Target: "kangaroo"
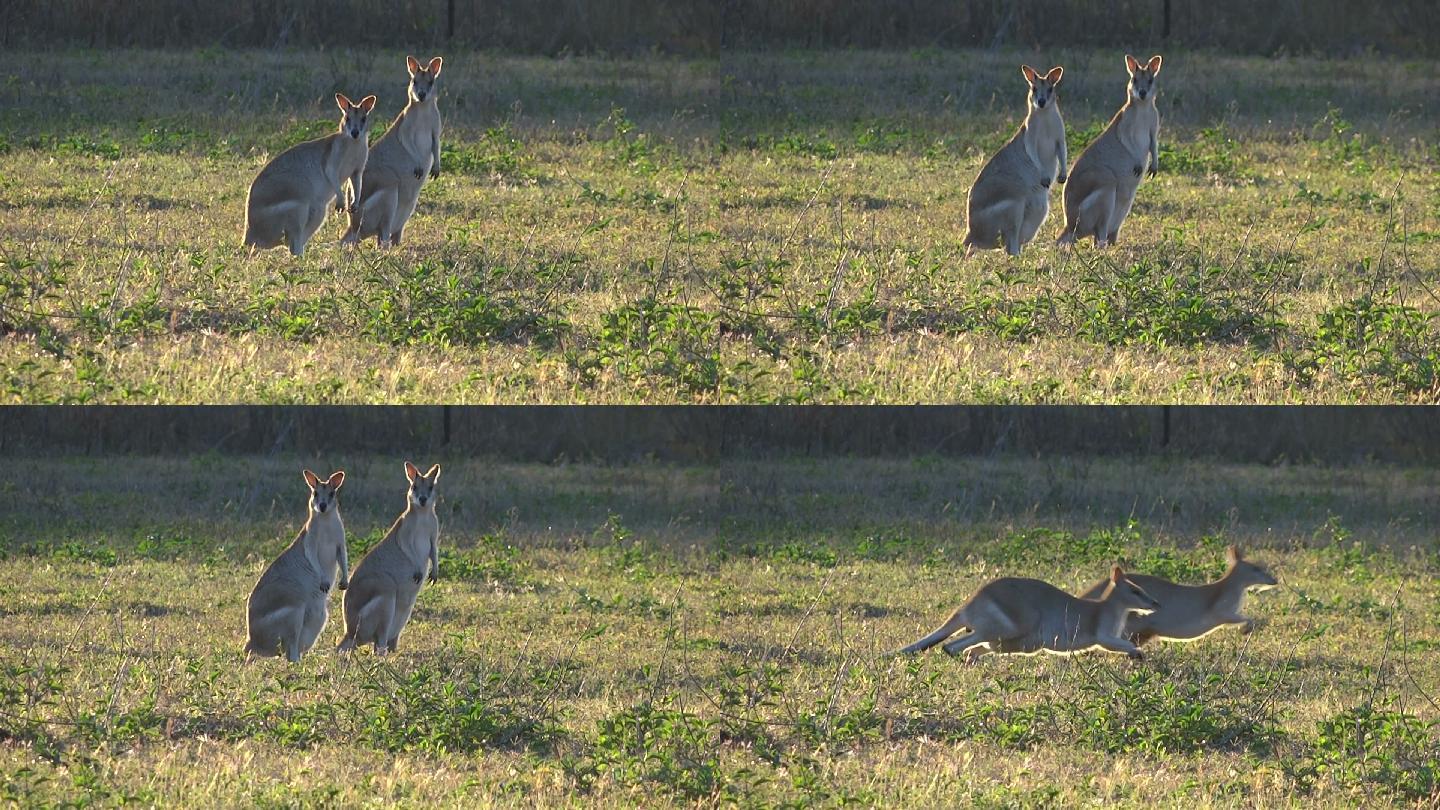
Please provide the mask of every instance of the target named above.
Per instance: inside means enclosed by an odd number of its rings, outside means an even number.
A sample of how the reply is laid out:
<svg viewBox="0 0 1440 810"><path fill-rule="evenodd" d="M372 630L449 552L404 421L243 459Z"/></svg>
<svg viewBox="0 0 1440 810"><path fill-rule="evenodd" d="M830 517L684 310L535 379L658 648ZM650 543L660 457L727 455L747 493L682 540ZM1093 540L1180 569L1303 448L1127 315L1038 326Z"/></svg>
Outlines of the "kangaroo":
<svg viewBox="0 0 1440 810"><path fill-rule="evenodd" d="M1121 635L1129 614L1144 614L1159 609L1160 604L1115 566L1102 596L1097 599L1078 599L1043 581L1025 578L998 578L985 584L937 630L899 651L902 655L921 652L943 641L964 627L971 631L942 647L945 652L954 656L969 649L968 660L973 661L986 651L1029 654L1043 651L1063 656L1097 647L1124 654L1135 660L1144 658L1139 648Z"/></svg>
<svg viewBox="0 0 1440 810"><path fill-rule="evenodd" d="M414 212L420 191L427 178L434 179L440 175L440 144L441 126L436 85L442 66L442 57L435 57L424 67L412 56L406 56L410 78L407 105L375 145L365 172L365 188L357 206L351 211L348 230L341 242L354 246L363 238L375 235L378 247L399 246L408 220Z"/></svg>
<svg viewBox="0 0 1440 810"><path fill-rule="evenodd" d="M1126 65L1130 76L1127 100L1098 138L1081 153L1074 166L1063 196L1066 223L1056 244L1069 247L1078 239L1092 236L1097 247L1116 244L1120 227L1130 211L1148 159L1148 173L1152 176L1158 172L1158 146L1159 116L1156 106L1156 79L1161 68L1162 58L1155 54L1143 68L1134 57L1127 54Z"/></svg>
<svg viewBox="0 0 1440 810"><path fill-rule="evenodd" d="M307 468L302 474L311 491L309 502L310 510L305 524L292 544L273 561L261 575L247 601L247 643L244 648L247 662L252 656L271 657L278 655L282 646L289 662L297 662L314 644L328 620L328 599L338 566L339 574L338 587L345 591L349 582L349 564L343 523L339 514L338 491L346 477L343 471L335 472L323 482Z"/></svg>
<svg viewBox="0 0 1440 810"><path fill-rule="evenodd" d="M373 643L376 656L397 650L398 637L409 619L425 576L427 559L429 563L429 583L438 582L438 548L439 526L435 511L436 489L440 472L438 463L422 476L414 465L408 461L403 465L410 484L406 508L382 540L358 564L344 600L345 635L338 648L342 652L353 650L358 644Z"/></svg>
<svg viewBox="0 0 1440 810"><path fill-rule="evenodd" d="M331 135L297 144L278 155L263 168L252 183L247 196L244 244L251 247L251 252L287 244L294 257L302 256L308 242L324 221L330 201L334 199L337 211L351 208L360 197L363 171L369 154L368 138L369 126L368 117L377 99L371 94L355 105L344 94L336 93L336 101L343 114L339 131Z"/></svg>
<svg viewBox="0 0 1440 810"><path fill-rule="evenodd" d="M968 234L964 240L967 258L976 249L991 249L1002 245L1011 256L1018 256L1023 246L1034 238L1049 212L1049 190L1053 182L1065 183L1068 158L1064 127L1055 91L1063 75L1063 67L1054 67L1042 77L1027 64L1020 68L1029 85L1029 104L1025 120L1011 140L984 165L971 188L967 205Z"/></svg>
<svg viewBox="0 0 1440 810"><path fill-rule="evenodd" d="M1144 616L1134 616L1127 620L1124 634L1139 646L1154 638L1173 641L1194 641L1223 626L1240 624L1242 633L1249 633L1253 629L1254 621L1240 613L1240 606L1247 591L1275 588L1279 582L1261 566L1245 561L1238 546L1232 545L1226 549L1227 571L1218 581L1196 586L1180 585L1155 576L1131 574L1130 578L1162 602L1164 607ZM1082 598L1093 599L1108 585L1102 581L1083 594Z"/></svg>

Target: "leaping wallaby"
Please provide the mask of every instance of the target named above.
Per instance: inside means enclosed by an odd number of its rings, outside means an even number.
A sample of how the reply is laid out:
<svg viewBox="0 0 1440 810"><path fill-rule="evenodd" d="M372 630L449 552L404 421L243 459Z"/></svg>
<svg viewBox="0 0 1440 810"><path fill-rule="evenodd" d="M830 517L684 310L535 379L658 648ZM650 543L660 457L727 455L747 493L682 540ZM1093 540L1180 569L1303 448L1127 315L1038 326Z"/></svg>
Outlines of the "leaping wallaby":
<svg viewBox="0 0 1440 810"><path fill-rule="evenodd" d="M374 146L366 169L364 194L350 216L349 229L341 241L348 245L358 244L359 240L374 235L380 247L399 246L404 228L415 209L420 191L427 178L437 178L440 173L440 152L441 121L438 109L438 90L434 87L442 68L442 57L435 57L424 67L412 56L407 56L407 66L410 76L407 105Z"/></svg>
<svg viewBox="0 0 1440 810"><path fill-rule="evenodd" d="M301 256L308 242L324 221L330 201L334 200L337 210L352 209L362 190L362 176L369 153L368 137L369 127L368 116L376 102L375 95L368 96L356 104L339 92L335 97L342 114L339 132L298 144L278 155L263 168L253 181L247 196L244 245L265 250L286 243L294 256Z"/></svg>
<svg viewBox="0 0 1440 810"><path fill-rule="evenodd" d="M247 643L244 648L247 662L251 656L274 657L283 649L289 661L297 662L314 644L328 620L328 599L338 566L339 573L338 586L343 591L349 584L349 566L344 527L339 514L338 493L346 474L338 470L322 482L307 468L302 474L311 491L306 523L290 546L268 566L257 582L247 601Z"/></svg>
<svg viewBox="0 0 1440 810"><path fill-rule="evenodd" d="M438 582L438 519L435 512L436 491L440 470L438 463L422 476L412 463L405 461L405 473L410 483L406 507L384 538L358 563L344 600L345 636L337 649L346 653L360 644L373 643L376 656L396 651L398 638L411 616L429 562L429 582Z"/></svg>
<svg viewBox="0 0 1440 810"><path fill-rule="evenodd" d="M1026 578L998 578L985 584L937 630L899 651L904 654L918 653L943 641L964 627L970 632L944 645L943 650L953 656L970 649L968 660L974 660L985 651L1030 654L1043 651L1062 656L1098 647L1137 659L1143 658L1141 651L1121 634L1129 614L1143 614L1159 609L1159 603L1115 566L1102 596L1098 599L1079 599L1043 581Z"/></svg>
<svg viewBox="0 0 1440 810"><path fill-rule="evenodd" d="M1050 187L1054 181L1065 183L1068 158L1064 127L1054 92L1063 75L1063 67L1054 67L1042 77L1027 64L1020 67L1029 85L1027 116L1013 138L984 165L971 188L967 204L967 235L964 241L967 258L976 249L990 249L1003 246L1011 256L1018 256L1023 246L1032 240L1048 215Z"/></svg>
<svg viewBox="0 0 1440 810"><path fill-rule="evenodd" d="M1223 626L1240 625L1242 633L1249 633L1254 627L1253 621L1239 612L1245 594L1251 590L1266 590L1278 586L1278 581L1265 569L1244 559L1237 545L1231 545L1226 549L1227 571L1218 581L1196 586L1178 584L1155 576L1131 574L1130 579L1158 599L1163 607L1147 615L1130 617L1125 625L1125 635L1140 646L1155 638L1174 641L1190 641L1198 639ZM1083 594L1082 598L1093 599L1108 585L1103 580Z"/></svg>
<svg viewBox="0 0 1440 810"><path fill-rule="evenodd" d="M1080 238L1093 237L1097 248L1115 244L1122 224L1130 211L1148 159L1148 170L1151 177L1158 172L1158 142L1159 116L1156 107L1156 79L1161 68L1162 58L1156 54L1143 67L1128 53L1125 58L1129 76L1127 100L1098 138L1081 153L1074 166L1063 196L1066 223L1057 243L1067 247Z"/></svg>

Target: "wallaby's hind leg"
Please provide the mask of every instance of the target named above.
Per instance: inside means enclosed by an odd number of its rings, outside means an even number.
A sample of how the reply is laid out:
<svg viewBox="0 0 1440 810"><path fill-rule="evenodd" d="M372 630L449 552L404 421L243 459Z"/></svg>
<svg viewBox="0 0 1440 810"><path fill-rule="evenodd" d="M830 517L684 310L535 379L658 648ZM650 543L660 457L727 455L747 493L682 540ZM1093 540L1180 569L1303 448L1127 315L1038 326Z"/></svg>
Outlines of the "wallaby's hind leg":
<svg viewBox="0 0 1440 810"><path fill-rule="evenodd" d="M328 607L323 601L307 608L301 636L301 652L308 652L314 645L326 625L328 618Z"/></svg>
<svg viewBox="0 0 1440 810"><path fill-rule="evenodd" d="M297 257L302 256L308 242L324 221L327 205L321 205L305 211L302 219L295 224L294 228L287 227L287 232L290 237L290 249L293 255Z"/></svg>
<svg viewBox="0 0 1440 810"><path fill-rule="evenodd" d="M376 655L384 655L391 630L390 626L395 606L395 599L393 595L376 595L358 611L356 618L356 631L353 637L356 643L374 643Z"/></svg>
<svg viewBox="0 0 1440 810"><path fill-rule="evenodd" d="M983 645L988 643L977 634L979 633L971 632L943 645L942 650L949 655L958 655L965 651L978 645Z"/></svg>
<svg viewBox="0 0 1440 810"><path fill-rule="evenodd" d="M1026 205L1024 217L1020 232L1020 241L1022 245L1027 244L1034 239L1048 215L1049 207L1048 194L1038 196Z"/></svg>
<svg viewBox="0 0 1440 810"><path fill-rule="evenodd" d="M1106 186L1091 193L1078 207L1077 214L1078 220L1076 232L1077 237L1093 236L1097 248L1105 248L1109 221L1113 215L1116 199L1116 193L1113 186Z"/></svg>

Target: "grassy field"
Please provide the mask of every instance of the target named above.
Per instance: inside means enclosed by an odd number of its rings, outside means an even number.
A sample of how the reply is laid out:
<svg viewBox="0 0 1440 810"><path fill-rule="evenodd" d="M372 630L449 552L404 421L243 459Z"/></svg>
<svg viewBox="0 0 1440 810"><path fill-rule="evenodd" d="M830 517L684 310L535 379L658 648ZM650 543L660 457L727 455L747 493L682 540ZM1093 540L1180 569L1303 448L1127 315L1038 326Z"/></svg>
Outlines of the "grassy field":
<svg viewBox="0 0 1440 810"><path fill-rule="evenodd" d="M127 801L203 806L512 805L650 805L1133 806L1415 805L1435 801L1440 751L1440 516L1436 470L1374 466L1244 466L1176 460L976 459L730 461L710 466L548 466L444 459L441 581L423 591L398 655L337 657L338 617L299 666L269 660L240 667L244 598L263 565L291 538L304 510L300 467L348 470L342 502L353 554L374 542L404 501L399 458L196 457L192 459L12 458L0 478L0 799L106 805ZM1225 543L1240 542L1278 575L1283 588L1248 601L1260 625L1248 637L1229 629L1192 645L1155 646L1140 664L1106 656L989 658L971 667L937 653L901 660L884 653L924 634L981 582L1000 573L1041 576L1070 589L1088 586L1115 558L1190 581L1217 575Z"/></svg>
<svg viewBox="0 0 1440 810"><path fill-rule="evenodd" d="M961 262L966 189L981 164L1014 130L1025 107L1018 62L1067 66L1060 95L1075 156L1124 98L1120 52L917 51L729 54L717 60L517 57L485 52L446 54L441 105L446 127L443 177L426 188L402 250L342 252L333 216L300 262L277 250L250 259L238 248L246 189L255 172L281 148L334 127L333 91L379 94L382 124L400 108L405 78L402 52L184 51L0 53L0 397L23 402L730 402L1267 402L1434 401L1439 398L1440 144L1435 140L1440 73L1435 61L1266 59L1170 52L1161 77L1161 175L1145 183L1117 250L1057 252L1058 210L1018 262L994 253Z"/></svg>

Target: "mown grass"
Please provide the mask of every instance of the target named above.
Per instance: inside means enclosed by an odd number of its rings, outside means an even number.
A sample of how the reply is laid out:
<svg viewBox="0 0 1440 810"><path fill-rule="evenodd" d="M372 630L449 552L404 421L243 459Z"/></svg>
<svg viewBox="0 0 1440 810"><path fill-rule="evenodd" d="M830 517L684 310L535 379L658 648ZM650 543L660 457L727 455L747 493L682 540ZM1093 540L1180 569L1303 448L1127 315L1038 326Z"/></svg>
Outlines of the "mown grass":
<svg viewBox="0 0 1440 810"><path fill-rule="evenodd" d="M333 219L301 262L277 250L251 259L237 248L247 184L269 155L332 127L331 92L377 92L384 120L400 107L404 77L398 52L13 52L0 55L0 385L9 401L246 402L670 402L1067 401L1280 402L1435 401L1440 215L1433 100L1440 95L1433 61L1232 58L1208 53L1168 53L1162 83L1162 175L1144 185L1118 249L1060 254L1050 245L1060 213L1018 262L994 254L961 262L965 191L983 159L1013 131L1023 107L1019 61L1067 66L1061 97L1074 154L1100 130L1124 91L1116 52L911 51L728 54L718 60L533 58L483 52L446 54L444 176L427 187L402 251L340 251Z"/></svg>
<svg viewBox="0 0 1440 810"><path fill-rule="evenodd" d="M1434 801L1440 743L1436 471L1382 466L1265 467L1157 459L1018 458L730 461L708 466L550 466L444 459L441 583L424 591L398 656L337 658L338 620L302 664L240 664L244 598L262 566L291 536L303 509L300 466L348 469L342 505L354 552L374 542L404 498L398 460L387 458L208 457L188 459L12 458L0 476L0 797L19 802L297 806L381 803L792 806L851 802L910 806L1412 804ZM1000 573L1039 576L1075 590L1089 585L1115 559L1190 580L1216 576L1226 542L1244 543L1284 584L1248 603L1260 626L1249 636L1226 630L1193 645L1157 646L1143 664L1105 658L990 658L973 667L938 654L900 660L884 653L925 633L981 582Z"/></svg>

